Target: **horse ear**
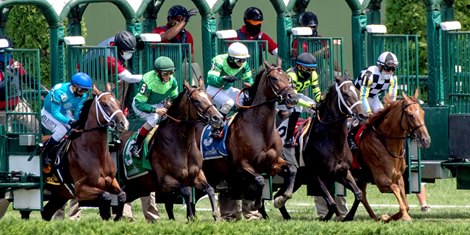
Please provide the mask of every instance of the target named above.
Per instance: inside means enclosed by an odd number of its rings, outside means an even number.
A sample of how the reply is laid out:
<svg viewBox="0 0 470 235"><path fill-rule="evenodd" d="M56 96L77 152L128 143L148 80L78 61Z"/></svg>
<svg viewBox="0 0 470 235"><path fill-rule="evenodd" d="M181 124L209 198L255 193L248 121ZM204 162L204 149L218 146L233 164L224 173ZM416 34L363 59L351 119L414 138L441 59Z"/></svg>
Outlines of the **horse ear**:
<svg viewBox="0 0 470 235"><path fill-rule="evenodd" d="M264 59L264 64L266 69L270 69L271 67L271 65L265 60Z"/></svg>
<svg viewBox="0 0 470 235"><path fill-rule="evenodd" d="M277 67L281 67L282 65L282 61L281 57L278 56L277 59Z"/></svg>
<svg viewBox="0 0 470 235"><path fill-rule="evenodd" d="M191 87L187 81L185 79L183 83L183 84L185 88L185 89L189 91L191 88Z"/></svg>
<svg viewBox="0 0 470 235"><path fill-rule="evenodd" d="M107 82L106 84L105 91L107 92L111 92L112 88L112 87L111 83Z"/></svg>
<svg viewBox="0 0 470 235"><path fill-rule="evenodd" d="M420 89L416 88L414 96L414 99L415 97L417 101L419 97L419 90Z"/></svg>
<svg viewBox="0 0 470 235"><path fill-rule="evenodd" d="M199 84L199 88L203 89L204 90L205 90L205 86L204 81L201 77L200 79L198 79Z"/></svg>
<svg viewBox="0 0 470 235"><path fill-rule="evenodd" d="M384 104L387 106L392 102L391 99L391 97L389 93L386 93L386 94L383 99L384 100Z"/></svg>
<svg viewBox="0 0 470 235"><path fill-rule="evenodd" d="M405 92L402 91L402 95L403 99L408 100L409 99Z"/></svg>
<svg viewBox="0 0 470 235"><path fill-rule="evenodd" d="M102 93L101 92L96 86L97 85L93 85L93 94L94 94L98 96Z"/></svg>

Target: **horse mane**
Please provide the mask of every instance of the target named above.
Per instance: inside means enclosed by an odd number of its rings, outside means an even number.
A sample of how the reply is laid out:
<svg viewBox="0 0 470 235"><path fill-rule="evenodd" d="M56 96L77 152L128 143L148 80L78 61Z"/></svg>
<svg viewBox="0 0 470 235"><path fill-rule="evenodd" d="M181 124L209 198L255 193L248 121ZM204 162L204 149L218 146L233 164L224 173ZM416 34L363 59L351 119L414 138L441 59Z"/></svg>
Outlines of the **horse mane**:
<svg viewBox="0 0 470 235"><path fill-rule="evenodd" d="M76 125L77 127L77 129L81 129L85 128L86 121L91 107L92 102L93 104L94 97L89 99L84 102L83 106L79 115L79 119L76 121L78 121Z"/></svg>
<svg viewBox="0 0 470 235"><path fill-rule="evenodd" d="M252 105L253 99L255 96L257 90L259 86L259 84L263 75L265 71L265 69L263 69L256 75L255 80L253 84L250 88L247 89L249 94L249 101L248 99L244 104L249 106Z"/></svg>
<svg viewBox="0 0 470 235"><path fill-rule="evenodd" d="M171 105L168 109L168 114L172 115L173 116L178 113L179 113L179 107L178 107L180 102L181 102L183 95L188 91L184 90L181 92L180 92L178 96L173 100Z"/></svg>
<svg viewBox="0 0 470 235"><path fill-rule="evenodd" d="M383 120L390 110L392 109L402 102L404 102L404 100L402 98L401 100L397 100L384 107L384 109L383 109L369 117L368 124L372 124L376 122L380 122L383 121ZM411 96L407 97L413 101L413 102L417 102L417 100L415 97Z"/></svg>

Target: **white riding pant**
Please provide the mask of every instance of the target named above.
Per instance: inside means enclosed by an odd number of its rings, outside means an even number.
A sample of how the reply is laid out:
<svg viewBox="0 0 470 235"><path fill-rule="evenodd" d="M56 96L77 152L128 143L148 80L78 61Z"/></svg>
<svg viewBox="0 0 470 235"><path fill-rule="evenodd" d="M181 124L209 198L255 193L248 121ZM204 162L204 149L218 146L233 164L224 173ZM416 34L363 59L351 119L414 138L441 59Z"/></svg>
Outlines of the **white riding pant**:
<svg viewBox="0 0 470 235"><path fill-rule="evenodd" d="M368 97L368 101L370 108L373 114L383 109L383 105L379 98L379 95L374 96L376 97Z"/></svg>
<svg viewBox="0 0 470 235"><path fill-rule="evenodd" d="M309 103L313 103L316 104L316 103L313 99L302 93L297 93L299 100L303 100ZM294 109L296 112L300 112L307 111L307 108L299 106L300 105L295 105ZM277 105L277 109L283 111L288 111L291 109L289 109L284 105Z"/></svg>
<svg viewBox="0 0 470 235"><path fill-rule="evenodd" d="M41 111L41 122L44 127L48 130L52 132L52 137L55 141L59 141L65 136L67 132L70 128L70 126L62 123L56 119L47 111L43 108ZM72 115L70 114L65 115L67 116L72 119L73 119Z"/></svg>
<svg viewBox="0 0 470 235"><path fill-rule="evenodd" d="M154 127L164 119L161 116L155 112L149 113L143 112L139 110L135 107L135 98L132 103L132 107L137 116L138 116L143 119L145 119L147 124L149 124L152 128ZM161 103L157 104L150 105L156 109L159 108L164 108L164 105Z"/></svg>
<svg viewBox="0 0 470 235"><path fill-rule="evenodd" d="M239 93L240 93L240 89L232 87L226 90L214 87L210 85L206 87L206 93L212 97L212 100L213 104L217 106L222 113L227 114L230 110L236 103L236 98ZM243 104L245 97L244 93L242 93L239 97L239 104ZM224 105L228 108L223 107ZM228 109L226 110L223 109Z"/></svg>

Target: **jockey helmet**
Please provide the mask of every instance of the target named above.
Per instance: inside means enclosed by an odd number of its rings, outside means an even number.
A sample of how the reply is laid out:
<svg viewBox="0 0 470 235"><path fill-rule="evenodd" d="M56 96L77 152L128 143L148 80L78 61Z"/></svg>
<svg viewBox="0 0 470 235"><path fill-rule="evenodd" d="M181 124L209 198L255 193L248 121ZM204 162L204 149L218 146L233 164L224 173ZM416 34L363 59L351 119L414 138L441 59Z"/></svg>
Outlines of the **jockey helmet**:
<svg viewBox="0 0 470 235"><path fill-rule="evenodd" d="M72 76L71 84L79 88L85 89L89 89L88 90L92 88L92 81L89 75L85 73L79 72Z"/></svg>
<svg viewBox="0 0 470 235"><path fill-rule="evenodd" d="M307 53L305 52L301 54L296 58L296 64L309 68L315 68L317 65L317 61L315 57L310 53Z"/></svg>
<svg viewBox="0 0 470 235"><path fill-rule="evenodd" d="M136 49L137 44L135 36L130 33L131 32L125 31L119 31L115 36L114 41L114 45L119 49L117 50L128 51L135 51Z"/></svg>
<svg viewBox="0 0 470 235"><path fill-rule="evenodd" d="M229 56L234 58L245 59L250 57L250 55L248 51L248 49L244 44L237 42L233 42L228 48L228 54Z"/></svg>
<svg viewBox="0 0 470 235"><path fill-rule="evenodd" d="M186 8L180 5L175 5L171 7L168 12L168 18L176 18L178 16L183 16L185 19L187 16L188 12Z"/></svg>
<svg viewBox="0 0 470 235"><path fill-rule="evenodd" d="M248 20L252 24L256 22L257 24L261 24L263 20L263 14L261 10L259 8L255 7L250 7L248 8L247 8L244 14L244 18L245 24Z"/></svg>
<svg viewBox="0 0 470 235"><path fill-rule="evenodd" d="M154 68L155 70L164 71L168 71L175 70L175 66L172 60L168 57L164 56L159 56L154 62Z"/></svg>
<svg viewBox="0 0 470 235"><path fill-rule="evenodd" d="M299 17L299 22L301 26L309 27L310 26L317 26L318 24L318 19L316 15L312 12L303 12Z"/></svg>
<svg viewBox="0 0 470 235"><path fill-rule="evenodd" d="M377 65L385 66L391 68L395 68L398 66L398 62L399 63L397 58L396 55L391 52L388 51L386 52L381 53L377 60Z"/></svg>

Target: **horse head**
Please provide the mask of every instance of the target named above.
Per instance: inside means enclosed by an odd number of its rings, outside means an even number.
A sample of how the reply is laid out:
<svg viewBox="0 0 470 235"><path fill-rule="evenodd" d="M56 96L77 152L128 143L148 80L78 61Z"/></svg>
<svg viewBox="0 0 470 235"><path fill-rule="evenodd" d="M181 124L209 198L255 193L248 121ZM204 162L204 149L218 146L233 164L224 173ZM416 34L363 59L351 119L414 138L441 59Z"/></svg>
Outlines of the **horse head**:
<svg viewBox="0 0 470 235"><path fill-rule="evenodd" d="M359 91L354 85L350 78L349 74L346 71L344 77L335 76L335 87L338 97L338 105L340 112L349 116L352 116L354 120L358 120L361 124L365 124L368 116L360 100L359 95Z"/></svg>
<svg viewBox="0 0 470 235"><path fill-rule="evenodd" d="M279 65L277 66L271 65L266 61L264 62L266 69L263 75L271 91L272 95L280 103L285 104L288 108L292 108L296 105L298 101L298 97L293 88L290 81L290 77L282 69Z"/></svg>
<svg viewBox="0 0 470 235"><path fill-rule="evenodd" d="M203 79L199 79L198 87L193 87L189 85L187 81L184 81L184 87L186 91L186 95L188 99L189 118L197 120L202 119L206 122L210 124L213 128L218 129L222 127L223 123L223 117L221 113L217 110L212 102L210 97L205 92Z"/></svg>
<svg viewBox="0 0 470 235"><path fill-rule="evenodd" d="M111 87L108 83L104 92L100 91L94 84L93 89L93 94L95 94L94 100L95 108L96 120L99 126L108 126L111 130L115 130L121 133L129 128L129 123L127 119L120 108L120 103L118 99L116 99L111 91Z"/></svg>
<svg viewBox="0 0 470 235"><path fill-rule="evenodd" d="M427 128L425 124L425 117L424 119L425 112L421 107L418 100L419 92L417 88L413 97L409 97L402 91L403 103L403 111L406 121L402 120L401 124L403 129L407 131L411 135L413 135L418 142L419 147L429 148L431 140ZM403 126L403 121L405 123Z"/></svg>

